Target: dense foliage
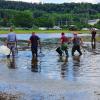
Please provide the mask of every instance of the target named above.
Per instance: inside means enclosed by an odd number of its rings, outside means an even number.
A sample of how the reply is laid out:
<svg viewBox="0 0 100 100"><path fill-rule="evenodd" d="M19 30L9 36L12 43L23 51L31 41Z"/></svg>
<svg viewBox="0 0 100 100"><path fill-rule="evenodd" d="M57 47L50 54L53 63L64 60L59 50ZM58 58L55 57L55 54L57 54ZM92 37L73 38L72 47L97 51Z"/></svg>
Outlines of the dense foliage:
<svg viewBox="0 0 100 100"><path fill-rule="evenodd" d="M54 26L59 26L63 28L68 28L68 26L72 25L76 25L80 30L83 27L91 27L87 24L88 20L96 19L100 19L100 4L81 3L71 3L55 4L44 3L46 4L38 3L40 4L33 3L35 4L23 2L8 1L4 0L0 0L0 26L9 26L13 25L19 27L34 27L32 28L41 27L46 27L50 28ZM98 24L94 26L98 28L100 27L100 24Z"/></svg>

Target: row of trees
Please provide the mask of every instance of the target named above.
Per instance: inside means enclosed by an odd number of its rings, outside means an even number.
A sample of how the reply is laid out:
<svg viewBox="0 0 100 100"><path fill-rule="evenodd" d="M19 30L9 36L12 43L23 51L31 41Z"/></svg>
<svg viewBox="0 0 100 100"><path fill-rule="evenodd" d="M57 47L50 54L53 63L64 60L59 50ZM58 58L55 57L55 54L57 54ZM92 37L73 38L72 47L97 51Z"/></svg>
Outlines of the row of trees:
<svg viewBox="0 0 100 100"><path fill-rule="evenodd" d="M55 4L51 3L50 5L50 3L46 3L42 4L43 3L35 4L37 3L31 4L33 3L18 2L12 1L0 0L0 8L4 9L8 9L21 10L27 10L27 9L31 10L35 10L44 11L50 13L55 13L53 12L60 13L86 13L88 10L88 13L92 14L97 13L99 12L100 14L100 3L96 4L86 3L69 3Z"/></svg>
<svg viewBox="0 0 100 100"><path fill-rule="evenodd" d="M67 28L71 25L76 25L80 30L83 27L91 27L86 23L91 19L100 19L100 4L80 3L73 3L55 4L38 4L26 3L22 2L8 1L0 0L0 26L9 26L13 25L17 27L26 27L31 28L31 27L35 28L40 27L46 27L50 28L54 26L59 26L63 28ZM100 27L100 22L99 22L94 26L98 28Z"/></svg>

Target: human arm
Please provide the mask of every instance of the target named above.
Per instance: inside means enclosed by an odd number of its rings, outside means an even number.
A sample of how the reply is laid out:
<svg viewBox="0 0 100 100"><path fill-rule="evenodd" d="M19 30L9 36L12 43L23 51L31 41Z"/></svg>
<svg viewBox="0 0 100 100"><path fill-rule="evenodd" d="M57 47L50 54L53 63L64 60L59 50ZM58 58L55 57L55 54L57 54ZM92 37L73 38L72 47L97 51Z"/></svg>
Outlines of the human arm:
<svg viewBox="0 0 100 100"><path fill-rule="evenodd" d="M81 47L83 44L83 40L84 39L80 38L80 43Z"/></svg>
<svg viewBox="0 0 100 100"><path fill-rule="evenodd" d="M18 39L17 41L17 36L15 34L15 39L17 45Z"/></svg>
<svg viewBox="0 0 100 100"><path fill-rule="evenodd" d="M28 46L30 46L31 42L31 40L26 41L28 42Z"/></svg>
<svg viewBox="0 0 100 100"><path fill-rule="evenodd" d="M40 50L40 54L41 52L41 47L42 49L40 38L38 38L38 43Z"/></svg>
<svg viewBox="0 0 100 100"><path fill-rule="evenodd" d="M70 38L70 43L72 44L74 39L75 38Z"/></svg>
<svg viewBox="0 0 100 100"><path fill-rule="evenodd" d="M28 46L30 46L32 38L32 36L31 36L28 41Z"/></svg>

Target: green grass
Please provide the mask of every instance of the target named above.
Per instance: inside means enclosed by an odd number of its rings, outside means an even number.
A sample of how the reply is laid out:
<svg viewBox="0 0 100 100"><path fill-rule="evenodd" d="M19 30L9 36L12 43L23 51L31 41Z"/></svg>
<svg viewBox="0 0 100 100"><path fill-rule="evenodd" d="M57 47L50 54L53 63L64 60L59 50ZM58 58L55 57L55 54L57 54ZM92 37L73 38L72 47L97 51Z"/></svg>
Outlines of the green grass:
<svg viewBox="0 0 100 100"><path fill-rule="evenodd" d="M72 33L74 31L64 30L14 30L14 32L16 32L18 34L29 34L33 32L40 33L59 33L63 32L68 33ZM0 30L0 34L5 34L9 33L9 30ZM88 31L76 31L79 33L91 33Z"/></svg>
<svg viewBox="0 0 100 100"><path fill-rule="evenodd" d="M96 41L99 41L100 43L100 36L96 38Z"/></svg>

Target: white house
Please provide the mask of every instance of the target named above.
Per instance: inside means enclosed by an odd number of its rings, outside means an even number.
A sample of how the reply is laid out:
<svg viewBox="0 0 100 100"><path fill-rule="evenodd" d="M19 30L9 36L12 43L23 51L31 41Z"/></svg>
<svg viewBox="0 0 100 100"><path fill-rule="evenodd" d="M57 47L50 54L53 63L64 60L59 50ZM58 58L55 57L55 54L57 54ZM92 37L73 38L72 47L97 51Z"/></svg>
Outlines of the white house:
<svg viewBox="0 0 100 100"><path fill-rule="evenodd" d="M39 30L47 30L47 28L45 27L39 27Z"/></svg>
<svg viewBox="0 0 100 100"><path fill-rule="evenodd" d="M58 30L63 29L59 27L59 26L55 26L52 28Z"/></svg>
<svg viewBox="0 0 100 100"><path fill-rule="evenodd" d="M100 19L95 19L93 20L88 20L88 24L91 25L97 24L100 20Z"/></svg>

